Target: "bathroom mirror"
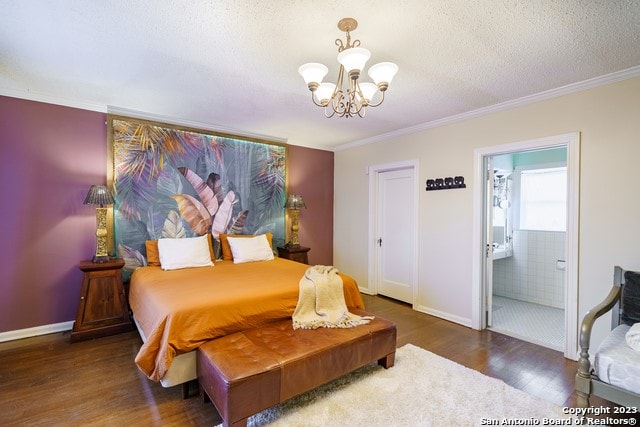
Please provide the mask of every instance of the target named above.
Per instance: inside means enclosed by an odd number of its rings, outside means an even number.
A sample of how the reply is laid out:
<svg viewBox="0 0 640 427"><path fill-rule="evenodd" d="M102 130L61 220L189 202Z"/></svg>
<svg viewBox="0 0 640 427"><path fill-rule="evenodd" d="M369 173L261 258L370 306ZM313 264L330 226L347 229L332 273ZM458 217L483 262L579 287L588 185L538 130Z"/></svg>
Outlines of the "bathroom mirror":
<svg viewBox="0 0 640 427"><path fill-rule="evenodd" d="M512 256L512 203L511 189L513 184L510 171L494 170L493 207L493 258L496 259Z"/></svg>

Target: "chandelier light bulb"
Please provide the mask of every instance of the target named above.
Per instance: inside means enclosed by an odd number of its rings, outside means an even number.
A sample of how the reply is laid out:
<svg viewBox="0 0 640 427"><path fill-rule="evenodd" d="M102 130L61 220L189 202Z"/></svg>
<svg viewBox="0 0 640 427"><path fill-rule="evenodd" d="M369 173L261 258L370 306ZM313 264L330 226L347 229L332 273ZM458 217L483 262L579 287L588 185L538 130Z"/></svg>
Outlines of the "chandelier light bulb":
<svg viewBox="0 0 640 427"><path fill-rule="evenodd" d="M328 72L328 68L324 65L319 63L306 63L299 67L298 71L305 81L310 87L312 83L319 85Z"/></svg>
<svg viewBox="0 0 640 427"><path fill-rule="evenodd" d="M359 83L359 86L363 96L367 103L369 103L373 98L378 90L378 88L375 84L368 82L362 82L364 83Z"/></svg>
<svg viewBox="0 0 640 427"><path fill-rule="evenodd" d="M398 71L398 67L396 64L389 62L381 62L370 67L368 73L377 86L382 83L386 83L386 87L390 83L395 75Z"/></svg>
<svg viewBox="0 0 640 427"><path fill-rule="evenodd" d="M364 48L350 48L346 49L339 53L337 58L339 63L344 67L346 72L351 74L351 71L357 70L360 71L364 69L366 63L370 57L370 51Z"/></svg>
<svg viewBox="0 0 640 427"><path fill-rule="evenodd" d="M324 105L328 104L331 99L336 86L335 84L326 82L320 84L315 92L316 98Z"/></svg>

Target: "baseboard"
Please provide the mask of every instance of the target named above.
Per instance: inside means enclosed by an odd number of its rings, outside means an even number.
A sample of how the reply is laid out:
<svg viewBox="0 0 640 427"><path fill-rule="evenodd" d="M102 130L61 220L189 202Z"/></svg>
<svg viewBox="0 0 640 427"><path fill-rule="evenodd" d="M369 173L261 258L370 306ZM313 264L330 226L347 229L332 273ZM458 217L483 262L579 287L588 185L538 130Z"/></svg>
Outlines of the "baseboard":
<svg viewBox="0 0 640 427"><path fill-rule="evenodd" d="M418 305L412 305L412 308L417 311L427 314L449 321L471 328L472 328L472 324L471 319L465 318L436 310L424 306ZM360 292L363 294L372 295L377 295L368 289L359 287Z"/></svg>
<svg viewBox="0 0 640 427"><path fill-rule="evenodd" d="M60 323L47 325L5 332L0 333L0 342L3 342L32 337L54 333L68 331L72 329L74 321L69 321Z"/></svg>
<svg viewBox="0 0 640 427"><path fill-rule="evenodd" d="M458 316L453 315L449 313L443 312L426 307L425 306L415 305L413 308L417 311L427 314L449 321L471 328L472 324L471 319L465 318Z"/></svg>

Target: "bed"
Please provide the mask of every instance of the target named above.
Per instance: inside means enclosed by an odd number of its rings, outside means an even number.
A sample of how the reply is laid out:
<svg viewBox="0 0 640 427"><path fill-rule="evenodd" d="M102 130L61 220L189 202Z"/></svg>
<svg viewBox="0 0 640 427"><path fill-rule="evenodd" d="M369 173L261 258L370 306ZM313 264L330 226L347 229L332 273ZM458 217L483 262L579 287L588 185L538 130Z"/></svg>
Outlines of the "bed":
<svg viewBox="0 0 640 427"><path fill-rule="evenodd" d="M124 279L129 281L129 301L135 323L144 342L136 358L136 363L147 377L167 387L195 379L195 350L204 342L219 336L290 317L296 307L299 282L307 266L283 259L273 259L273 248L286 243L285 218L287 146L263 141L258 142L118 116L109 116L110 155L114 197L113 219L114 225L113 241L118 257L125 260ZM238 255L224 243L226 234L236 238L265 236L269 244L262 247L271 259L240 264L224 254ZM347 307L363 308L362 299L352 278L343 276ZM195 244L187 251L176 249L190 239L200 239L206 235L209 245L206 251L195 251ZM241 259L253 258L255 247L239 251ZM194 250L194 257L181 255ZM209 265L196 268L192 263ZM189 266L175 266L186 261ZM237 241L236 246L246 246Z"/></svg>
<svg viewBox="0 0 640 427"><path fill-rule="evenodd" d="M217 337L291 317L297 303L299 282L308 265L276 257L272 260L237 264L227 260L216 260L214 267L188 268L166 271L157 266L140 267L132 274L130 282L129 301L135 323L144 342L134 362L149 379L160 382L165 388L185 383L196 378L195 361L195 349L205 342ZM348 308L364 309L364 304L355 280L342 273L345 299Z"/></svg>

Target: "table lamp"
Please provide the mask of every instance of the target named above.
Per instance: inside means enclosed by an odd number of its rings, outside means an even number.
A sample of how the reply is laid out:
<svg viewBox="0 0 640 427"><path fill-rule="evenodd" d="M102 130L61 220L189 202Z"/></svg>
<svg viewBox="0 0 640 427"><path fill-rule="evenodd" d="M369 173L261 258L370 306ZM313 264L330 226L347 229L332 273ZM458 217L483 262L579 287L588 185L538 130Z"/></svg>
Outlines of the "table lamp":
<svg viewBox="0 0 640 427"><path fill-rule="evenodd" d="M109 261L109 257L107 247L107 209L106 205L110 205L114 203L114 199L112 194L108 187L103 185L92 185L83 203L86 205L93 205L97 206L96 211L96 235L97 239L96 246L96 252L92 262L97 263L104 263Z"/></svg>
<svg viewBox="0 0 640 427"><path fill-rule="evenodd" d="M300 209L306 208L306 206L302 196L290 194L286 201L285 208L290 211L291 221L291 239L287 246L290 247L300 247L298 236L299 224L298 218Z"/></svg>

